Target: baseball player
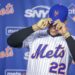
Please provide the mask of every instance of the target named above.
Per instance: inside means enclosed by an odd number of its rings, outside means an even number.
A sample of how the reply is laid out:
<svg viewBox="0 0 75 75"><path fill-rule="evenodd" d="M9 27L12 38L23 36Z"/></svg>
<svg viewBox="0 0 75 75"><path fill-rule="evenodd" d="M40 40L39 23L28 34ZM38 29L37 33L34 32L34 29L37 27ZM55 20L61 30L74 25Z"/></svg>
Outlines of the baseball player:
<svg viewBox="0 0 75 75"><path fill-rule="evenodd" d="M30 51L29 52L28 64L27 69L27 75L68 75L68 70L72 60L73 58L75 62L75 41L72 37L70 33L69 34L68 29L66 25L67 22L68 10L65 6L57 4L58 5L54 5L50 10L49 14L49 18L42 19L37 23L31 26L32 27L25 28L14 33L8 37L7 41L10 46L17 48L25 47L29 48ZM43 29L47 27L48 27L48 29Z"/></svg>

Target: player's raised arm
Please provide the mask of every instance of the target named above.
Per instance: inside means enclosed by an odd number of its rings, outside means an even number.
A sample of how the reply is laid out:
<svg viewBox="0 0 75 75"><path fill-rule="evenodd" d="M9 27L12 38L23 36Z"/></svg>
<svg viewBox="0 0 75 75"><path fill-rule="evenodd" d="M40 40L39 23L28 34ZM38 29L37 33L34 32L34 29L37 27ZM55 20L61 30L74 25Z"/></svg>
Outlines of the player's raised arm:
<svg viewBox="0 0 75 75"><path fill-rule="evenodd" d="M56 29L58 32L60 34L65 38L69 48L75 62L75 41L72 37L70 33L69 34L68 29L66 25L64 25L66 24L62 22L58 19L59 20L56 20L54 24L57 24Z"/></svg>
<svg viewBox="0 0 75 75"><path fill-rule="evenodd" d="M75 41L72 36L67 33L65 36L67 37L66 40L69 47L69 48L75 62Z"/></svg>
<svg viewBox="0 0 75 75"><path fill-rule="evenodd" d="M28 37L35 31L43 29L48 26L48 21L50 24L51 20L50 18L45 18L47 19L42 19L37 23L33 25L30 27L22 29L14 33L8 37L7 41L8 45L12 46L13 47L19 48L22 47L23 41ZM36 35L38 34L35 34L35 36L34 34L32 38L37 37ZM27 41L26 43L28 43Z"/></svg>
<svg viewBox="0 0 75 75"><path fill-rule="evenodd" d="M32 33L34 32L32 29L32 27L27 27L29 28L25 28L21 30L19 30L19 31L12 34L8 37L7 41L8 45L12 46L13 47L19 48L22 47L23 40Z"/></svg>

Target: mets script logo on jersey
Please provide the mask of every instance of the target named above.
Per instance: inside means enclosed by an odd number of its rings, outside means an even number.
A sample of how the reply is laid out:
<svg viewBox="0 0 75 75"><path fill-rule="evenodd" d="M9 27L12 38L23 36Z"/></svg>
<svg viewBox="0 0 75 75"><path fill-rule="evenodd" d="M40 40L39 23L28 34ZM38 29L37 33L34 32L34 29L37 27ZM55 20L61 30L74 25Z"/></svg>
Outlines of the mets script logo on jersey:
<svg viewBox="0 0 75 75"><path fill-rule="evenodd" d="M39 6L34 7L31 9L26 9L25 12L24 16L28 18L43 18L47 17L50 9L50 7L41 5Z"/></svg>
<svg viewBox="0 0 75 75"><path fill-rule="evenodd" d="M40 44L37 49L36 52L31 55L31 57L32 59L40 57L41 58L53 58L51 57L59 58L57 57L63 58L65 52L64 51L64 47L61 46L63 45L59 45L54 49L56 49L55 52L52 50L50 50L46 53L44 53L46 49L49 45L48 44L42 45L44 44Z"/></svg>
<svg viewBox="0 0 75 75"><path fill-rule="evenodd" d="M69 7L69 16L74 22L75 20L75 4L71 4Z"/></svg>

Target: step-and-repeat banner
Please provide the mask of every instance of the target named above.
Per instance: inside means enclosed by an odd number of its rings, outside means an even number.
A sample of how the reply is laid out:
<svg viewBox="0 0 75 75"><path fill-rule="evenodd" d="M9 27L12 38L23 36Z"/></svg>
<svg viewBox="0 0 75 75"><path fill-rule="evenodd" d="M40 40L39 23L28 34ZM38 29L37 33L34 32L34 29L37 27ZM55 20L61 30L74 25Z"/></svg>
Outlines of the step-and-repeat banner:
<svg viewBox="0 0 75 75"><path fill-rule="evenodd" d="M69 30L74 37L75 35L75 0L0 0L0 75L26 75L26 71L27 65L28 54L29 50L25 48L12 48L8 46L7 41L7 37L12 34L12 33L17 31L23 28L28 27L34 24L39 20L42 18L48 17L48 12L49 14L50 7L57 3L62 4L68 7L69 11L68 19L68 23L67 25L69 29ZM73 64L72 64L69 71L69 75L75 75L75 65Z"/></svg>

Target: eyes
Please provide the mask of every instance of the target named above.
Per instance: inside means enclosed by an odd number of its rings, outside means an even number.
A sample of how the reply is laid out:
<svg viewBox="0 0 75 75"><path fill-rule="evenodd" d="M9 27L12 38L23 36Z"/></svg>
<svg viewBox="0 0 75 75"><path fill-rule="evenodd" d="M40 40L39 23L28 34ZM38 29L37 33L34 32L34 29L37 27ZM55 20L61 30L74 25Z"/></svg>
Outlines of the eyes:
<svg viewBox="0 0 75 75"><path fill-rule="evenodd" d="M51 25L49 22L48 25L49 23L49 28L57 29L56 28L57 24L55 25L54 26L52 22Z"/></svg>

